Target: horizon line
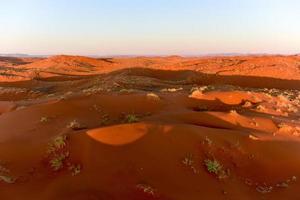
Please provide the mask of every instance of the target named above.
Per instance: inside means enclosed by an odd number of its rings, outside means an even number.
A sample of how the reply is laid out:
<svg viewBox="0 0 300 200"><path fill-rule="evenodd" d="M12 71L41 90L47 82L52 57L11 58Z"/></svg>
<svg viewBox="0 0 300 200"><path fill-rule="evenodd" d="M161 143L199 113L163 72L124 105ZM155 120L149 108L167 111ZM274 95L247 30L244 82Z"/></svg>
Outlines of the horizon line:
<svg viewBox="0 0 300 200"><path fill-rule="evenodd" d="M50 54L37 54L17 53L0 53L0 57L44 57L63 56L73 56L90 57L94 58L107 57L173 57L171 56L178 57L203 57L224 56L295 56L300 55L300 51L299 53L267 53L261 52L263 53L215 53L187 54L108 54L104 55L86 54L68 54L64 53Z"/></svg>

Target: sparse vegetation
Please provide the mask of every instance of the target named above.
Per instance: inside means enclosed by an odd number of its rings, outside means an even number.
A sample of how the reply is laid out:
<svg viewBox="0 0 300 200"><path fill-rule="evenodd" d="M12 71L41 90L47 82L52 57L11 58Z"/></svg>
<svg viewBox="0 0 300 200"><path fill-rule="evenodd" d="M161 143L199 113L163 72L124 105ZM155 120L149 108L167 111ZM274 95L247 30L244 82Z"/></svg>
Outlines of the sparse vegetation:
<svg viewBox="0 0 300 200"><path fill-rule="evenodd" d="M93 106L93 110L95 110L97 112L101 113L102 111L101 107L99 105L95 104Z"/></svg>
<svg viewBox="0 0 300 200"><path fill-rule="evenodd" d="M211 173L218 175L222 169L222 165L216 160L214 160L206 159L204 162L207 170L210 174Z"/></svg>
<svg viewBox="0 0 300 200"><path fill-rule="evenodd" d="M166 88L161 90L161 92L175 92L183 90L183 88L181 87L179 88Z"/></svg>
<svg viewBox="0 0 300 200"><path fill-rule="evenodd" d="M262 185L264 186L257 186L256 188L257 192L264 194L266 194L272 192L273 188L272 186Z"/></svg>
<svg viewBox="0 0 300 200"><path fill-rule="evenodd" d="M207 158L204 162L205 165L208 172L213 174L216 175L217 175L218 179L223 179L229 177L230 173L230 170L228 169L224 170L222 165L215 159L214 160L208 159Z"/></svg>
<svg viewBox="0 0 300 200"><path fill-rule="evenodd" d="M6 183L11 184L15 183L16 179L11 176L5 175L0 175L0 181L2 181Z"/></svg>
<svg viewBox="0 0 300 200"><path fill-rule="evenodd" d="M134 123L139 122L139 118L134 114L128 114L127 116L126 114L125 121L128 123Z"/></svg>
<svg viewBox="0 0 300 200"><path fill-rule="evenodd" d="M47 153L50 154L59 150L65 147L66 146L67 136L65 135L61 135L56 137L49 143L48 144Z"/></svg>
<svg viewBox="0 0 300 200"><path fill-rule="evenodd" d="M127 89L123 88L118 91L121 93L131 93L135 91L134 89Z"/></svg>
<svg viewBox="0 0 300 200"><path fill-rule="evenodd" d="M99 93L105 90L103 89L105 88L102 88L97 86L93 86L95 87L85 89L81 92L87 95L89 95Z"/></svg>
<svg viewBox="0 0 300 200"><path fill-rule="evenodd" d="M1 164L0 165L0 173L9 173L10 171L10 170L6 168L6 167Z"/></svg>
<svg viewBox="0 0 300 200"><path fill-rule="evenodd" d="M69 169L70 173L71 171L72 176L75 176L79 174L80 172L81 174L81 168L82 168L80 164L71 164L68 169Z"/></svg>
<svg viewBox="0 0 300 200"><path fill-rule="evenodd" d="M183 165L189 167L193 166L194 162L193 155L191 154L187 154L183 159L182 161Z"/></svg>
<svg viewBox="0 0 300 200"><path fill-rule="evenodd" d="M47 117L41 117L40 120L41 124L42 123L48 122L49 118Z"/></svg>
<svg viewBox="0 0 300 200"><path fill-rule="evenodd" d="M104 114L101 118L101 122L100 120L101 125L107 125L109 122L110 118L108 114Z"/></svg>
<svg viewBox="0 0 300 200"><path fill-rule="evenodd" d="M230 110L230 114L234 115L238 115L238 112L235 110Z"/></svg>
<svg viewBox="0 0 300 200"><path fill-rule="evenodd" d="M151 100L158 101L160 100L160 98L157 94L153 93L148 93L147 96L147 98Z"/></svg>
<svg viewBox="0 0 300 200"><path fill-rule="evenodd" d="M265 106L261 105L258 105L257 108L257 110L262 112L266 110Z"/></svg>
<svg viewBox="0 0 300 200"><path fill-rule="evenodd" d="M153 197L157 196L158 194L157 195L157 190L151 186L147 184L139 184L135 186L137 187L136 188L144 193Z"/></svg>
<svg viewBox="0 0 300 200"><path fill-rule="evenodd" d="M86 128L86 127L81 124L76 120L72 120L74 121L71 121L67 127L73 130L80 130Z"/></svg>
<svg viewBox="0 0 300 200"><path fill-rule="evenodd" d="M253 198L283 197L285 193L292 199L298 197L297 188L300 182L295 182L299 174L296 165L299 161L297 154L298 148L296 144L300 136L299 116L300 106L300 89L296 101L288 101L278 95L282 94L290 99L282 88L276 96L269 95L270 89L259 87L299 88L292 84L298 81L281 80L273 84L271 76L281 76L276 72L268 77L253 77L263 71L268 62L279 62L280 71L285 68L284 58L274 59L268 57L269 61L263 62L264 56L253 56L246 65L228 67L223 71L222 57L219 64L210 63L209 58L194 58L190 61L186 58L153 59L153 69L143 69L144 63L153 58L123 59L108 58L113 64L95 63L95 68L90 70L77 68L70 64L68 68L60 68L64 64L58 63L59 71L53 64L40 67L49 72L43 74L50 77L42 81L30 81L25 84L16 84L19 89L7 87L0 89L0 94L2 98L0 115L4 119L0 131L3 131L2 158L8 161L0 162L0 191L4 188L4 193L17 199L21 198L28 199L33 194L37 184L54 184L53 193L63 193L64 197L69 198L78 188L76 184L85 184L86 178L90 181L88 187L102 190L90 198L98 195L110 198L123 195L124 190L128 190L137 199L159 199L176 197L181 192L186 199L203 197L212 198L244 198L249 195ZM264 162L265 157L279 157L285 157L282 173L277 170L282 163L278 162ZM116 190L116 195L111 194L114 189L109 185L100 187L107 183L117 183L123 191ZM153 179L148 174L169 170L166 176L158 176ZM17 130L14 129L16 119L28 115ZM213 84L213 86L194 87L190 92L195 92L193 98L188 97L190 88L200 84ZM129 157L123 159L127 163L118 165L116 154ZM54 136L47 141L39 135L41 131ZM206 191L201 186L215 182L217 186ZM20 73L17 77L27 76L31 69L26 66L25 74ZM279 172L275 178L273 172L263 173L269 168ZM82 196L89 196L90 191L82 190ZM46 61L38 62L32 67L38 67ZM240 84L243 78L247 78L247 84ZM92 158L99 156L99 162L93 162ZM32 140L32 147L23 141ZM72 131L83 129L85 124L90 130ZM22 106L26 106L26 110L16 111ZM68 188L55 187L65 185L68 181ZM26 152L18 154L23 148L27 148ZM281 117L286 112L290 113L288 117ZM29 188L28 192L23 193L24 187ZM12 108L6 101L15 104ZM171 181L177 181L174 188ZM271 133L279 135L272 138ZM144 160L138 159L144 155ZM136 80L129 80L131 76ZM267 73L273 70L268 68ZM263 110L264 114L257 111Z"/></svg>
<svg viewBox="0 0 300 200"><path fill-rule="evenodd" d="M47 152L48 162L50 166L53 171L57 171L63 168L65 160L69 157L69 152L66 148L67 142L67 136L65 135L61 135L56 137L50 142L48 144Z"/></svg>
<svg viewBox="0 0 300 200"><path fill-rule="evenodd" d="M3 165L5 164L0 163L0 182L2 181L6 183L11 184L15 183L16 179L17 178L12 177L10 174L10 170L5 166Z"/></svg>
<svg viewBox="0 0 300 200"><path fill-rule="evenodd" d="M258 127L259 125L259 124L254 117L253 119L252 117L252 121L249 123L253 126Z"/></svg>
<svg viewBox="0 0 300 200"><path fill-rule="evenodd" d="M254 140L258 140L260 139L256 136L250 134L248 137L250 138L248 139Z"/></svg>
<svg viewBox="0 0 300 200"><path fill-rule="evenodd" d="M204 142L203 143L208 145L209 146L213 145L212 144L212 140L208 137L206 135Z"/></svg>
<svg viewBox="0 0 300 200"><path fill-rule="evenodd" d="M50 166L53 170L53 171L57 171L63 168L64 166L64 164L65 160L69 157L69 153L68 151L64 151L66 152L55 153L53 157L51 158L49 162Z"/></svg>
<svg viewBox="0 0 300 200"><path fill-rule="evenodd" d="M288 183L284 182L283 182L276 184L276 187L281 188L285 188L289 187Z"/></svg>
<svg viewBox="0 0 300 200"><path fill-rule="evenodd" d="M201 86L199 87L192 87L190 91L192 94L194 91L198 91L202 93L203 92L204 92L210 88L207 86Z"/></svg>
<svg viewBox="0 0 300 200"><path fill-rule="evenodd" d="M77 175L81 172L82 166L79 164L75 164L71 162L69 158L70 156L70 152L68 148L68 137L65 135L61 135L54 138L48 143L47 152L47 157L46 155L47 162L52 171L55 172L65 169L67 169L71 172L72 176L76 176Z"/></svg>
<svg viewBox="0 0 300 200"><path fill-rule="evenodd" d="M187 154L182 160L183 161L181 161L184 166L190 168L193 172L194 174L198 174L199 172L199 170L197 170L194 164L195 163L194 158L195 157L191 154Z"/></svg>

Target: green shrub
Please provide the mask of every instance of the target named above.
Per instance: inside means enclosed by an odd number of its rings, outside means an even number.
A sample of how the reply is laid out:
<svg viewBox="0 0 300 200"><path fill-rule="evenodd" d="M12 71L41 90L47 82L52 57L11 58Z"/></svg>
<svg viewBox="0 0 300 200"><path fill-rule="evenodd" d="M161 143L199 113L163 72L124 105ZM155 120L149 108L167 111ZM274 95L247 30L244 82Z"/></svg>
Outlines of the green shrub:
<svg viewBox="0 0 300 200"><path fill-rule="evenodd" d="M139 119L136 115L132 114L130 114L126 116L125 119L127 123L134 123L139 121Z"/></svg>
<svg viewBox="0 0 300 200"><path fill-rule="evenodd" d="M208 172L218 175L222 170L222 166L217 160L213 160L207 159L204 161L204 163Z"/></svg>

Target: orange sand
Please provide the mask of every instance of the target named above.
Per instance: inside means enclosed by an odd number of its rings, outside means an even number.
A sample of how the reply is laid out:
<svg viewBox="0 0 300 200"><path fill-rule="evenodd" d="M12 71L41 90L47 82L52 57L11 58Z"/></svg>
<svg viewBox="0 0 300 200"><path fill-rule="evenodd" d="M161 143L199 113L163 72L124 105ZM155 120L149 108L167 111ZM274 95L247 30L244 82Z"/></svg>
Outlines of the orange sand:
<svg viewBox="0 0 300 200"><path fill-rule="evenodd" d="M298 110L300 106L300 79L299 66L300 58L296 56L257 56L202 58L163 57L149 58L113 58L101 59L67 56L57 56L45 59L25 59L1 58L1 64L7 67L1 74L0 95L0 199L25 200L103 199L142 200L158 199L162 200L237 199L249 200L258 199L300 199L300 115ZM207 160L215 161L221 166L215 173L209 172L206 164Z"/></svg>

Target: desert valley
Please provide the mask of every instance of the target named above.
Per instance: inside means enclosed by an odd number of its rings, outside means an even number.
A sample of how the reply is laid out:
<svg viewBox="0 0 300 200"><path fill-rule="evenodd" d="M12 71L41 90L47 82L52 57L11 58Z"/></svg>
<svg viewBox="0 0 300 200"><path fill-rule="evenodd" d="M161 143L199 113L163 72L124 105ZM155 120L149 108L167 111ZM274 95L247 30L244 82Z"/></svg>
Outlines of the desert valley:
<svg viewBox="0 0 300 200"><path fill-rule="evenodd" d="M0 57L0 199L23 200L41 199L50 200L87 200L119 199L126 200L173 200L226 199L230 200L273 199L300 199L300 56L296 55L287 56L273 55L204 57L133 57L97 58L61 55L43 58L34 58Z"/></svg>

